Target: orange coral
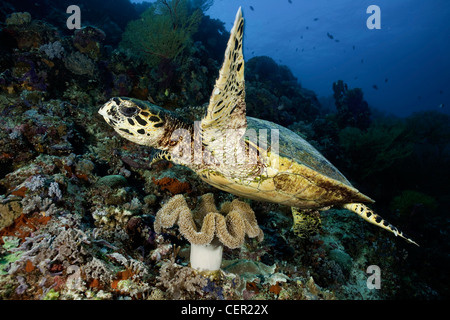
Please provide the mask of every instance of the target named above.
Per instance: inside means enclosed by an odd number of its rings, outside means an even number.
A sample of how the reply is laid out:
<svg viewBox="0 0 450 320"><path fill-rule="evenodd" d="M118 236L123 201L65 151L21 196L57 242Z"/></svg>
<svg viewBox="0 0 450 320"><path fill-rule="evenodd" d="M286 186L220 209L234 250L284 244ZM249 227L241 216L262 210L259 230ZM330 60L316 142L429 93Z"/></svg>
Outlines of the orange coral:
<svg viewBox="0 0 450 320"><path fill-rule="evenodd" d="M9 153L3 152L4 153L0 154L0 160L3 159L12 159L13 157L13 155Z"/></svg>
<svg viewBox="0 0 450 320"><path fill-rule="evenodd" d="M99 288L100 286L100 281L98 279L94 279L89 283L88 287L89 285L89 288Z"/></svg>
<svg viewBox="0 0 450 320"><path fill-rule="evenodd" d="M118 279L113 280L111 286L112 289L117 290L118 290L118 284L121 280L125 280L129 279L133 276L133 272L131 270L127 269L123 271L120 271L116 274L117 278Z"/></svg>
<svg viewBox="0 0 450 320"><path fill-rule="evenodd" d="M191 191L191 187L189 183L187 182L182 182L174 178L166 177L165 177L158 179L152 178L152 180L156 185L160 186L162 190L166 190L172 193L173 194L190 193Z"/></svg>
<svg viewBox="0 0 450 320"><path fill-rule="evenodd" d="M25 268L26 273L27 272L32 272L35 268L35 267L31 261L29 260L27 260Z"/></svg>
<svg viewBox="0 0 450 320"><path fill-rule="evenodd" d="M246 290L251 291L252 291L256 294L260 293L259 292L259 290L258 285L254 282L247 282L246 285Z"/></svg>
<svg viewBox="0 0 450 320"><path fill-rule="evenodd" d="M16 196L25 197L25 194L28 189L24 186L20 188L11 192L11 194Z"/></svg>
<svg viewBox="0 0 450 320"><path fill-rule="evenodd" d="M23 214L14 220L13 224L0 230L0 244L3 244L2 236L15 236L19 238L23 241L27 237L34 231L38 229L40 225L46 225L51 218L48 216L42 216L38 213L30 216Z"/></svg>
<svg viewBox="0 0 450 320"><path fill-rule="evenodd" d="M279 295L279 294L281 291L281 287L279 283L277 282L276 284L271 286L269 290L269 291L275 293L273 294Z"/></svg>
<svg viewBox="0 0 450 320"><path fill-rule="evenodd" d="M79 173L80 174L76 174L76 177L80 179L80 180L89 181L89 178L87 174Z"/></svg>

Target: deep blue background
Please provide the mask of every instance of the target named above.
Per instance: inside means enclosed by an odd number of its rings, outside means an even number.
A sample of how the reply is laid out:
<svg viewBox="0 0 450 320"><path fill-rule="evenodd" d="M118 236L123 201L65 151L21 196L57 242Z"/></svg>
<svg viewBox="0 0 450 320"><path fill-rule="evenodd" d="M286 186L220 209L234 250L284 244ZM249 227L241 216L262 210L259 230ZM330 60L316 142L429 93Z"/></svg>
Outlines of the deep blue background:
<svg viewBox="0 0 450 320"><path fill-rule="evenodd" d="M332 95L332 83L342 78L351 88L358 87L363 89L365 98L371 106L396 115L405 116L420 110L438 110L450 114L450 1L446 0L311 0L215 0L213 6L206 12L212 17L225 21L228 31L231 27L238 7L242 7L246 21L244 50L245 60L257 55L267 55L290 68L303 86L316 92L319 97L326 97ZM367 7L373 4L381 8L381 30L369 30L365 24L370 15L366 13ZM333 36L331 40L327 33Z"/></svg>

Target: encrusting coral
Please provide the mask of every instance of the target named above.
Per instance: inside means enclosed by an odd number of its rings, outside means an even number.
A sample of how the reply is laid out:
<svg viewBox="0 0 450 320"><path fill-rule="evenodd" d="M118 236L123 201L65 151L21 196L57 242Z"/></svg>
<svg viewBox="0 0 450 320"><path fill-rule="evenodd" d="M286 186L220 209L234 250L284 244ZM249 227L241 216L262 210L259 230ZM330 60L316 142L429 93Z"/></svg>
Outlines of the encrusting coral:
<svg viewBox="0 0 450 320"><path fill-rule="evenodd" d="M186 201L182 195L177 195L173 197L157 212L154 226L155 232L160 233L162 228L168 228L178 223L180 232L191 244L191 267L201 271L212 271L220 269L222 255L223 245L233 249L240 247L244 243L245 235L251 238L257 238L259 242L263 240L263 233L258 224L254 212L248 204L237 199L222 204L220 211L218 211L214 203L213 194L209 193L201 196L199 206L192 213L187 204ZM200 231L198 231L197 225L201 225Z"/></svg>

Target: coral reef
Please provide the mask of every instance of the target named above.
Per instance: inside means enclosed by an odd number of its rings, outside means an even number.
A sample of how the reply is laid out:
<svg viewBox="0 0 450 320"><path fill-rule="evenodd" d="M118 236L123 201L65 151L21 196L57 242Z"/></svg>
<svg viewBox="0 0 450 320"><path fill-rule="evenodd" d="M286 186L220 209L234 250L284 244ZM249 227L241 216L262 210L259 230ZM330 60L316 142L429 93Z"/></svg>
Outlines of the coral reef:
<svg viewBox="0 0 450 320"><path fill-rule="evenodd" d="M145 4L137 6L126 0L116 0L114 6L105 6L103 0L77 2L83 8L83 28L74 32L63 27L67 18L65 2L40 1L38 9L34 1L2 1L0 13L0 261L0 300L49 299L213 299L217 300L370 299L444 299L450 296L447 267L449 263L448 193L450 118L440 112L421 112L402 119L384 116L367 107L361 90L347 88L342 81L335 84L336 110L321 108L315 94L301 86L288 68L267 57L256 57L246 61L247 105L249 115L286 125L307 139L348 176L356 187L377 199L376 210L420 242L421 249L408 247L346 212L338 209L292 215L288 207L238 199L207 185L190 170L163 160L153 164L154 150L119 139L97 114L98 106L113 96L128 96L151 101L193 120L202 117L221 62L228 35L223 22L212 19L203 13L211 1L178 1L184 12L176 24L176 36L166 55L171 59L136 59L138 52L118 46L122 36L133 41L134 35L123 33L129 23L133 24L147 8ZM214 277L203 276L191 264L189 240L213 237L223 240L220 273ZM165 19L164 23L153 20L156 27L174 26L170 11L177 1L160 1L143 16ZM367 289L368 265L378 265L382 271L382 290ZM162 211L167 211L172 220L161 223ZM173 36L172 30L164 29L160 37ZM169 5L166 11L154 11L165 2ZM163 48L153 36L153 47ZM213 199L218 203L226 203L218 210ZM176 222L180 228L170 228Z"/></svg>
<svg viewBox="0 0 450 320"><path fill-rule="evenodd" d="M358 128L364 130L370 125L370 110L367 102L363 98L363 93L360 88L348 89L348 85L341 80L339 80L333 84L333 88L335 103L337 110L337 122L340 128L344 128L348 126Z"/></svg>
<svg viewBox="0 0 450 320"><path fill-rule="evenodd" d="M247 115L264 119L287 126L293 123L295 119L310 121L314 119L319 113L319 103L314 93L311 91L301 87L292 73L286 66L278 65L271 57L264 56L250 58L246 63L246 85Z"/></svg>

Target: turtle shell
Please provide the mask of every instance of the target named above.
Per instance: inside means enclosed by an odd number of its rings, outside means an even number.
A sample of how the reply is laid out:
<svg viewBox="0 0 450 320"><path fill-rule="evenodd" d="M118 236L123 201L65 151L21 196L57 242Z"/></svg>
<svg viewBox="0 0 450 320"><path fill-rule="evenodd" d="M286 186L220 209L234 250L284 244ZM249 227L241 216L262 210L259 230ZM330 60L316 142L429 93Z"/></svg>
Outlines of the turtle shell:
<svg viewBox="0 0 450 320"><path fill-rule="evenodd" d="M299 208L311 209L356 202L370 203L374 200L357 191L340 171L331 164L326 158L304 139L289 129L268 121L247 117L247 130L242 139L248 142L258 146L260 160L264 165L259 175L250 179L232 178L221 175L216 172L210 172L200 175L205 181L222 190L241 196L256 200L275 202ZM255 133L258 137L258 141L254 141Z"/></svg>

